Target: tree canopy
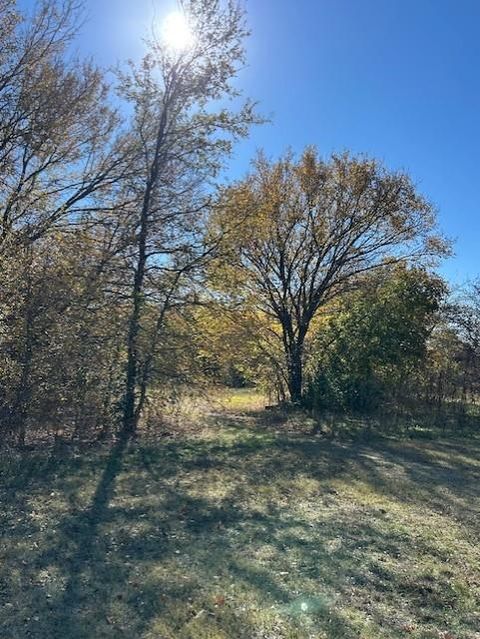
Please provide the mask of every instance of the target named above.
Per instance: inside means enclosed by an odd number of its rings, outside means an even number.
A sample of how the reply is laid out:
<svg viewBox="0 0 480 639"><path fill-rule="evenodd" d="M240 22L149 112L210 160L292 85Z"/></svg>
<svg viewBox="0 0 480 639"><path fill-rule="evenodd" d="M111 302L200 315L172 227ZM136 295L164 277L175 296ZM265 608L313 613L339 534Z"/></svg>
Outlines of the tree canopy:
<svg viewBox="0 0 480 639"><path fill-rule="evenodd" d="M432 259L447 254L447 245L437 231L434 208L419 194L407 174L388 171L376 161L346 154L333 156L327 161L321 159L315 149L309 147L297 161L290 153L274 163L261 156L255 162L251 174L244 180L223 190L211 214L210 232L226 234L228 245L218 261L218 269L213 278L221 290L248 305L252 304L276 323L278 336L282 343L285 359L285 378L292 401L299 402L302 397L304 344L314 317L324 305L359 282L360 276L377 268L406 262L429 263Z"/></svg>

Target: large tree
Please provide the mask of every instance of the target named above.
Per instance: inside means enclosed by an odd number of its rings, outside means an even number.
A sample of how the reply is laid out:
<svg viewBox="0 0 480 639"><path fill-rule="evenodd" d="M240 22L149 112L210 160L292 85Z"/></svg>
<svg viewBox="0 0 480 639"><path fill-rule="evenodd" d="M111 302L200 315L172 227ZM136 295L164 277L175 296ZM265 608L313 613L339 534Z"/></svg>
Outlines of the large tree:
<svg viewBox="0 0 480 639"><path fill-rule="evenodd" d="M321 160L314 148L308 148L297 162L290 152L274 163L261 156L255 161L251 175L223 191L211 215L209 234L225 234L227 241L216 271L213 275L214 283L238 305L253 305L274 323L273 330L282 344L284 355L284 377L292 402L299 402L302 398L305 342L313 319L325 304L357 282L360 275L378 267L414 260L418 262L444 254L447 249L445 242L436 233L435 210L416 190L410 178L404 173L388 171L377 161L345 154L332 156L328 161Z"/></svg>
<svg viewBox="0 0 480 639"><path fill-rule="evenodd" d="M243 41L246 34L243 11L231 0L223 4L218 0L188 0L182 3L176 22L184 21L182 28L191 35L181 48L171 47L160 38L151 41L149 52L139 66L132 66L130 73L122 75L121 94L133 107L130 137L135 164L128 190L131 195L130 205L125 208L126 220L132 231L132 240L127 257L133 275L130 288L131 308L127 341L127 365L123 422L124 433L135 432L141 411L155 350L162 337L162 328L168 311L179 295L185 297L186 279L209 252L202 244L201 222L208 198L208 186L217 173L235 138L245 135L254 118L250 102L233 109L228 108L228 99L238 97L233 81L244 56ZM146 317L150 328L148 335Z"/></svg>

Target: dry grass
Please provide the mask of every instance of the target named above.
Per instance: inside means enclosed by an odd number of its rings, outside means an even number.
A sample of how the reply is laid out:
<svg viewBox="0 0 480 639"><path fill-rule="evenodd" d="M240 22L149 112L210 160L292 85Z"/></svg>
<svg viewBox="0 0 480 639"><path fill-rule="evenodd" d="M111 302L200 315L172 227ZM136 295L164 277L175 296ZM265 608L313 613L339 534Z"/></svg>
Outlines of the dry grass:
<svg viewBox="0 0 480 639"><path fill-rule="evenodd" d="M162 639L258 639L361 638L472 639L480 637L480 445L474 441L403 442L390 439L367 442L328 441L276 422L274 416L245 411L249 406L259 410L264 398L245 399L246 392L204 418L201 430L187 436L93 448L81 453L70 449L61 454L29 453L4 465L0 589L0 639Z"/></svg>

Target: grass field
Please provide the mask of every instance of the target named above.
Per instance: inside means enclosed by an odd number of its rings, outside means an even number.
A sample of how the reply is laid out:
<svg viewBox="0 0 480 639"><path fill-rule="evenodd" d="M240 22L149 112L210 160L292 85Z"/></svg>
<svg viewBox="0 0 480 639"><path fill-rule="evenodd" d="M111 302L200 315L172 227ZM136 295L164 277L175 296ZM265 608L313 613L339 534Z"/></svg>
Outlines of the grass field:
<svg viewBox="0 0 480 639"><path fill-rule="evenodd" d="M202 426L178 437L144 438L128 443L25 453L5 460L1 469L2 511L0 554L0 639L70 639L224 639L391 638L480 639L480 445L478 441L398 441L386 438L368 441L327 440L258 410L261 403L244 399L233 399L203 418Z"/></svg>

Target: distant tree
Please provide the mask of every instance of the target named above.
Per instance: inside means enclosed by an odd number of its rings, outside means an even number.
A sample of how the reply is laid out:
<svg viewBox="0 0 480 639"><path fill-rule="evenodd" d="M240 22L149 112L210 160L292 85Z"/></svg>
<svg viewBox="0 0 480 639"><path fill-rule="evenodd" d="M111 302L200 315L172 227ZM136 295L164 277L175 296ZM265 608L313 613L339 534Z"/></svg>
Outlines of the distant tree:
<svg viewBox="0 0 480 639"><path fill-rule="evenodd" d="M467 401L467 394L475 401L480 391L480 280L476 279L465 286L446 308L446 319L449 324L449 329L454 331L461 346L457 353L457 358L461 368L461 380L459 384L463 401Z"/></svg>
<svg viewBox="0 0 480 639"><path fill-rule="evenodd" d="M468 284L455 304L450 307L450 316L458 327L464 340L475 355L480 357L480 278Z"/></svg>
<svg viewBox="0 0 480 639"><path fill-rule="evenodd" d="M414 393L417 397L421 397L429 407L435 407L439 414L443 413L447 403L462 399L462 388L464 379L465 347L457 331L443 315L428 341L427 356L425 360L423 370L417 381L418 383ZM460 408L462 402L458 402Z"/></svg>
<svg viewBox="0 0 480 639"><path fill-rule="evenodd" d="M230 302L255 308L269 318L283 349L285 378L291 400L298 403L302 399L305 342L313 320L321 308L354 285L361 275L380 267L413 261L427 261L447 252L446 242L436 233L435 209L417 192L407 174L387 171L377 161L336 154L328 161L321 160L313 148L308 148L297 162L290 153L273 163L260 156L254 164L252 173L244 180L224 190L212 211L209 230L211 234L228 232L223 254L212 277L213 284Z"/></svg>
<svg viewBox="0 0 480 639"><path fill-rule="evenodd" d="M214 299L196 309L194 316L195 322L194 329L200 342L197 358L201 363L207 377L213 382L229 386L256 385L272 395L277 395L280 400L285 400L284 390L283 361L281 347L266 318L254 309L227 308L223 301Z"/></svg>

